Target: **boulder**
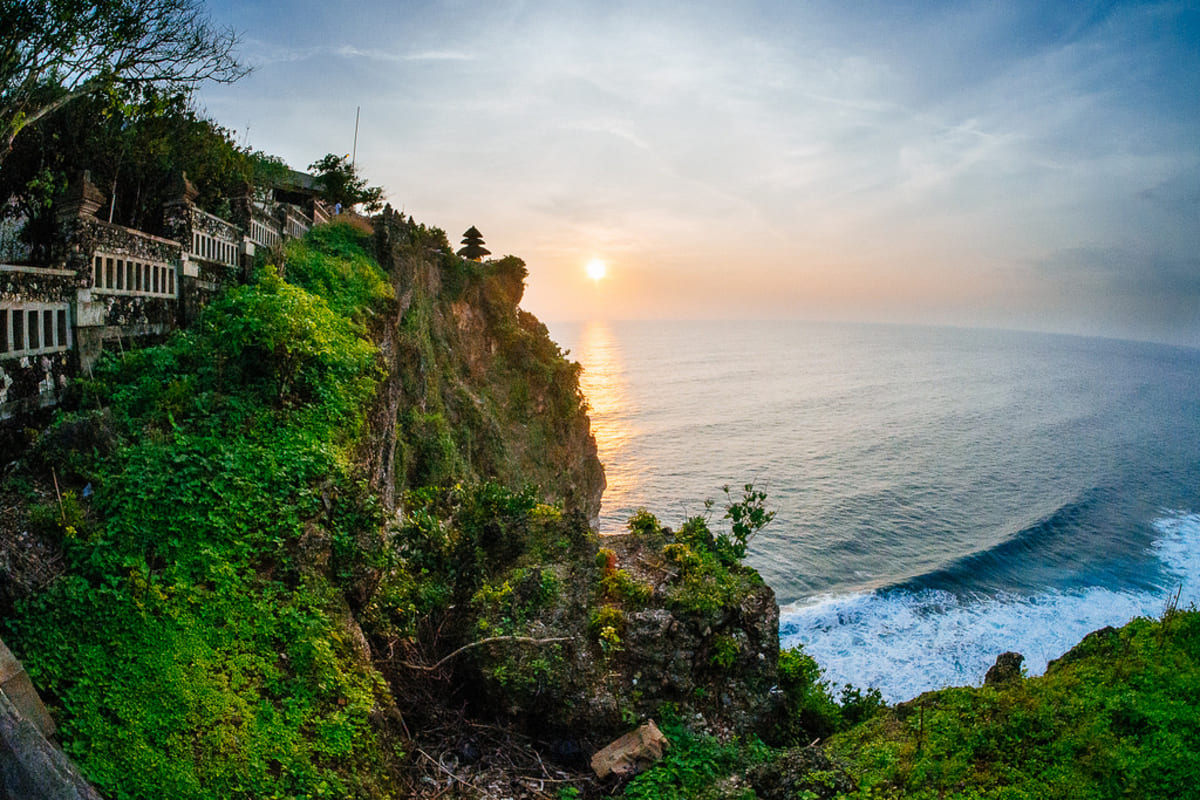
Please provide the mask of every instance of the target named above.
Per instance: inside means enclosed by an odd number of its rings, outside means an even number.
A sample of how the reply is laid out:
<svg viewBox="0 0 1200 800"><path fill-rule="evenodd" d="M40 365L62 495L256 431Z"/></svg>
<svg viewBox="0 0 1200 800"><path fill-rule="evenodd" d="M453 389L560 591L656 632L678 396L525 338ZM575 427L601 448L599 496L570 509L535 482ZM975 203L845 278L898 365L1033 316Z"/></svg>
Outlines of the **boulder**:
<svg viewBox="0 0 1200 800"><path fill-rule="evenodd" d="M1021 681L1021 665L1024 659L1020 653L1009 651L998 656L995 663L987 672L984 679L984 685L989 686L1002 685Z"/></svg>
<svg viewBox="0 0 1200 800"><path fill-rule="evenodd" d="M619 738L595 754L591 761L592 769L601 780L610 775L625 776L637 774L662 757L664 750L670 747L670 742L660 731L654 721L650 720L635 730Z"/></svg>

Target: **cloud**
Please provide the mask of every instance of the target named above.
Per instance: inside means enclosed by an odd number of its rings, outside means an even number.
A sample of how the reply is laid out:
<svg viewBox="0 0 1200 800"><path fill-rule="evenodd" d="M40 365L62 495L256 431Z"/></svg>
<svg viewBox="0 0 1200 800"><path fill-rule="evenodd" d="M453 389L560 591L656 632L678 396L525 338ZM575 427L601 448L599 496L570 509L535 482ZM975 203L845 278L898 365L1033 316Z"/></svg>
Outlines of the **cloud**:
<svg viewBox="0 0 1200 800"><path fill-rule="evenodd" d="M397 64L413 62L472 62L478 57L472 53L450 50L428 50L412 52L401 52L363 47L351 44L327 44L299 47L289 46L257 39L248 39L243 44L246 50L253 54L252 61L256 67L283 64L294 64L313 61L326 61L332 58L349 60L370 61Z"/></svg>
<svg viewBox="0 0 1200 800"><path fill-rule="evenodd" d="M1077 247L1054 252L1039 261L1037 266L1044 275L1090 294L1148 298L1173 298L1193 301L1195 310L1200 313L1200 254L1182 254L1166 252L1152 246L1142 249L1119 245L1104 247Z"/></svg>
<svg viewBox="0 0 1200 800"><path fill-rule="evenodd" d="M356 105L363 109L358 155L370 178L423 220L455 229L472 224L507 239L549 285L575 269L575 250L609 247L648 273L686 261L698 284L732 270L760 275L764 303L778 303L778 285L811 286L819 272L853 274L858 286L886 285L912 301L913 319L923 319L935 295L947 317L964 308L1003 309L1042 291L1038 312L1075 323L1091 314L1115 326L1112 305L1169 296L1195 301L1200 247L1200 75L1195 4L897 3L765 0L742 4L653 0L637 3L414 2L398 7L366 0L350 9L312 3L302 26L260 27L246 49L267 66L240 86L204 89L233 125L253 119L255 146L286 154L349 150ZM279 18L279 8L252 0L229 11L265 21ZM1003 299L989 294L1008 280Z"/></svg>

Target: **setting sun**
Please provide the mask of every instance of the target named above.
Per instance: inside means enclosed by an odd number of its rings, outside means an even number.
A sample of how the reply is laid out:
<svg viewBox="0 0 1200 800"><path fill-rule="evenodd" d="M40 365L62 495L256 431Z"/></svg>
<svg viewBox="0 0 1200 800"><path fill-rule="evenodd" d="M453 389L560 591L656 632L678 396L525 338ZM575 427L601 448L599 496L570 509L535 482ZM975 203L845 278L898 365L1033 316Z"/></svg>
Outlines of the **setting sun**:
<svg viewBox="0 0 1200 800"><path fill-rule="evenodd" d="M606 276L607 270L606 263L600 259L594 259L587 264L586 269L587 274L593 281L598 281Z"/></svg>

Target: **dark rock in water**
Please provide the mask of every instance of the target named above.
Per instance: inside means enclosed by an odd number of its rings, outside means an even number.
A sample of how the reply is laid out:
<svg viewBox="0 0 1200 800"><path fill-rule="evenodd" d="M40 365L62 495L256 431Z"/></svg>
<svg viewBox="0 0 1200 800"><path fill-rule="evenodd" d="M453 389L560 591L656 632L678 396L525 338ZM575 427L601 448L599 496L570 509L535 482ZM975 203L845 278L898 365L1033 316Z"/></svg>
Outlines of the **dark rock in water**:
<svg viewBox="0 0 1200 800"><path fill-rule="evenodd" d="M816 747L804 747L786 750L778 757L752 768L746 776L759 800L788 800L799 797L809 797L823 800L854 792L857 788L853 779L840 764L830 759L823 750Z"/></svg>
<svg viewBox="0 0 1200 800"><path fill-rule="evenodd" d="M997 657L995 664L985 674L984 685L991 686L1019 682L1021 678L1021 667L1024 657L1019 653L1010 651L1003 653Z"/></svg>

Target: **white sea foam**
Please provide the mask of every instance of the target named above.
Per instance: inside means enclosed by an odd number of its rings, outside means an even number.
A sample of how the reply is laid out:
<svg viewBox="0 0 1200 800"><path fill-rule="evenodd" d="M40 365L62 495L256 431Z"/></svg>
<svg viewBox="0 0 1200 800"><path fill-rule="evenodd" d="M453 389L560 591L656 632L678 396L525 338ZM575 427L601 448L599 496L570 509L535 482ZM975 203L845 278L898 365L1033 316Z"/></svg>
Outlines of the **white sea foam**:
<svg viewBox="0 0 1200 800"><path fill-rule="evenodd" d="M1009 650L1023 653L1028 675L1042 674L1049 660L1059 657L1089 632L1108 625L1119 626L1138 616L1158 616L1178 590L1180 607L1200 603L1200 513L1173 513L1154 522L1159 535L1150 549L1162 563L1166 578L1160 591L1116 591L1101 587L1028 596L1004 595L961 599L949 593L931 590L828 596L784 609L781 621L781 644L786 647L799 644L819 662L831 683L878 687L889 703L908 699L925 691L955 685L978 685L998 654Z"/></svg>

